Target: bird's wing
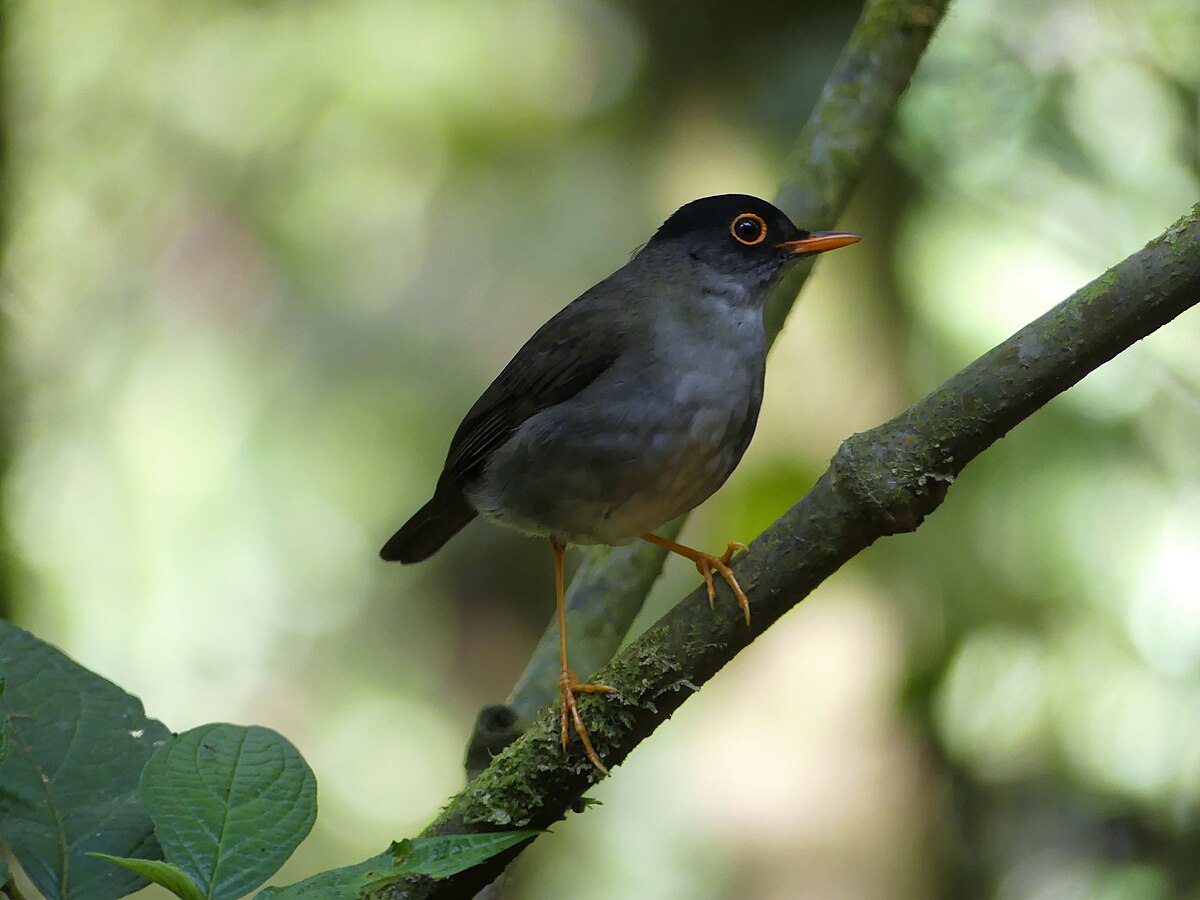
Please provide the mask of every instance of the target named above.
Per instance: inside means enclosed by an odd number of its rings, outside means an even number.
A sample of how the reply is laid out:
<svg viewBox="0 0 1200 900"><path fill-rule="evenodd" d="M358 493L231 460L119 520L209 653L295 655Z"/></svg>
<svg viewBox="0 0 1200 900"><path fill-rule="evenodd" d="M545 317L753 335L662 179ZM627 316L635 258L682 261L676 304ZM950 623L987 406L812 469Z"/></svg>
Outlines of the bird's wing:
<svg viewBox="0 0 1200 900"><path fill-rule="evenodd" d="M453 438L438 488L438 493L474 475L494 450L503 444L523 422L539 412L571 399L611 366L619 355L625 333L622 321L627 322L627 317L614 315L610 305L595 303L589 291L555 315L533 335L470 409Z"/></svg>
<svg viewBox="0 0 1200 900"><path fill-rule="evenodd" d="M392 536L381 551L382 558L410 564L429 557L477 514L464 495L465 485L480 471L494 451L506 441L529 417L574 397L616 362L629 332L640 320L640 310L620 271L567 306L535 333L472 407L457 430L432 499Z"/></svg>

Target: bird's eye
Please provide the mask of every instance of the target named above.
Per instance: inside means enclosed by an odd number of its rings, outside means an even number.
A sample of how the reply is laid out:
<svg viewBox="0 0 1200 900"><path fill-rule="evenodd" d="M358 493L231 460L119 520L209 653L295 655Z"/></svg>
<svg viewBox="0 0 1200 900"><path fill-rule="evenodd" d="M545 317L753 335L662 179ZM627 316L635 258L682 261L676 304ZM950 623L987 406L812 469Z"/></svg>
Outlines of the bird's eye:
<svg viewBox="0 0 1200 900"><path fill-rule="evenodd" d="M759 244L766 238L767 230L766 224L761 217L753 213L742 213L733 220L730 227L731 234L736 240L745 245L752 246Z"/></svg>

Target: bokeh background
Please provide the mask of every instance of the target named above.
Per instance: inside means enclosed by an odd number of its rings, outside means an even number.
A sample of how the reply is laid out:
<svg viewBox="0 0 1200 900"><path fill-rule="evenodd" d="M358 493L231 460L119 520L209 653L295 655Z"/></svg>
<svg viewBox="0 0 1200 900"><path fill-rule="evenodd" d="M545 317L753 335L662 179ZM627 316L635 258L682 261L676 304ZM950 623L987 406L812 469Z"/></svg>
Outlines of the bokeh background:
<svg viewBox="0 0 1200 900"><path fill-rule="evenodd" d="M135 694L174 731L212 720L267 724L290 736L318 772L321 810L315 830L275 884L360 859L419 829L462 784L461 750L478 706L503 699L553 610L550 556L543 544L477 522L429 563L405 570L378 562L379 545L428 495L459 417L525 338L558 307L618 266L678 204L726 190L772 195L785 156L858 12L857 3L815 2L284 0L10 0L4 3L6 428L12 435L3 511L10 547L5 613ZM591 794L604 803L558 826L514 867L510 898L1158 898L1200 896L1200 316L1194 310L1085 380L971 465L918 534L886 540L862 555L753 645ZM865 233L865 243L822 260L772 357L759 435L737 474L688 524L689 543L713 547L754 536L804 492L847 434L875 425L1156 234L1200 198L1200 7L1192 0L956 0L840 226ZM676 560L652 598L646 623L696 583L696 574Z"/></svg>

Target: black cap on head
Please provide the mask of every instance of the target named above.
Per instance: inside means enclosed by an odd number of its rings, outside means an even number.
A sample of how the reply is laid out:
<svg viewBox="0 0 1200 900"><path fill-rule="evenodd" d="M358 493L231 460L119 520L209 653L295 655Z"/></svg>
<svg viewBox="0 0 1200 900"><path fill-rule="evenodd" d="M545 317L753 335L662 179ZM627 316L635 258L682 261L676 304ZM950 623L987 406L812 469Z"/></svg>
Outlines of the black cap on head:
<svg viewBox="0 0 1200 900"><path fill-rule="evenodd" d="M674 239L691 233L718 228L726 232L735 218L743 214L757 215L763 222L774 240L787 240L803 232L794 226L785 214L768 201L747 194L724 194L694 200L681 207L667 219L654 235L652 241Z"/></svg>
<svg viewBox="0 0 1200 900"><path fill-rule="evenodd" d="M730 272L754 272L756 277L770 277L788 263L857 242L861 237L854 233L829 231L812 232L799 228L778 208L761 198L743 194L725 194L698 199L683 206L667 219L647 244L646 249L666 245L682 245L690 257Z"/></svg>

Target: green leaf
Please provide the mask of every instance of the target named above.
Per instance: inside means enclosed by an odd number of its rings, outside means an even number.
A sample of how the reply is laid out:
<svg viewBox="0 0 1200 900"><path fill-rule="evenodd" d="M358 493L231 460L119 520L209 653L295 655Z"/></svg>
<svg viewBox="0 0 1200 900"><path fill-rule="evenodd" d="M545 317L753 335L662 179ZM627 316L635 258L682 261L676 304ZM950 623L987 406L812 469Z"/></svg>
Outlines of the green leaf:
<svg viewBox="0 0 1200 900"><path fill-rule="evenodd" d="M422 874L438 879L446 878L472 867L542 832L538 829L519 830L478 834L451 835L429 838L420 838L402 841L393 848L397 861L396 874Z"/></svg>
<svg viewBox="0 0 1200 900"><path fill-rule="evenodd" d="M366 885L386 877L394 872L395 857L393 851L389 850L361 863L324 872L294 884L283 887L267 887L256 895L256 900L326 900L357 900Z"/></svg>
<svg viewBox="0 0 1200 900"><path fill-rule="evenodd" d="M101 853L90 853L89 855L115 863L165 888L183 900L204 900L204 896L193 880L185 873L173 864L159 860L151 860L136 858L123 858Z"/></svg>
<svg viewBox="0 0 1200 900"><path fill-rule="evenodd" d="M178 735L158 750L146 765L142 777L140 795L154 822L165 856L196 880L206 898L237 898L253 890L277 870L311 829L316 813L316 778L296 748L278 733L264 727L209 724Z"/></svg>
<svg viewBox="0 0 1200 900"><path fill-rule="evenodd" d="M416 874L426 875L438 879L456 874L541 833L537 828L513 831L412 839L393 844L389 850L362 863L325 872L290 886L265 889L256 896L256 900L357 900L367 887L380 887L402 876Z"/></svg>
<svg viewBox="0 0 1200 900"><path fill-rule="evenodd" d="M170 736L165 725L146 716L139 700L79 665L60 651L9 623L0 621L0 666L7 678L2 710L9 725L9 752L0 766L0 832L36 888L48 898L98 900L122 897L146 884L142 877L85 855L89 850L129 857L161 858L151 820L137 798L138 777L155 748Z"/></svg>

